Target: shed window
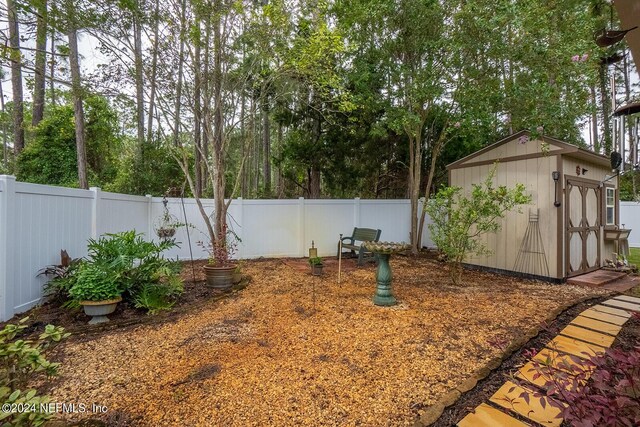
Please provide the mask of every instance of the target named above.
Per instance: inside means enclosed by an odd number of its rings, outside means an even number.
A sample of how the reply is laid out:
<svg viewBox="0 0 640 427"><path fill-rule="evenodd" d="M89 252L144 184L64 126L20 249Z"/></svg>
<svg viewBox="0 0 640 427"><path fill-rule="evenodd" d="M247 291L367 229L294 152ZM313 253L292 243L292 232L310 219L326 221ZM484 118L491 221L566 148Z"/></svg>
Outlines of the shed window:
<svg viewBox="0 0 640 427"><path fill-rule="evenodd" d="M606 225L615 225L615 188L606 187Z"/></svg>

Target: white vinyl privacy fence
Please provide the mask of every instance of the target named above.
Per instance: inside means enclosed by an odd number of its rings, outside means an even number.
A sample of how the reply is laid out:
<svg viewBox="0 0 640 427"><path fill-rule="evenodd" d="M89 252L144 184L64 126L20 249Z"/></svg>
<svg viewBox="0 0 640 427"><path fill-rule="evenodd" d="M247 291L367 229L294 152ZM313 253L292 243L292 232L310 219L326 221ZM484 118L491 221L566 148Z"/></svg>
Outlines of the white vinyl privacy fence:
<svg viewBox="0 0 640 427"><path fill-rule="evenodd" d="M0 320L7 320L15 314L28 310L40 301L45 278L37 276L39 270L47 265L60 263L60 249L64 249L74 258L85 256L87 240L108 233L135 230L149 239L156 239L154 227L163 211L162 198L127 195L105 192L97 188L83 190L17 182L13 176L0 176ZM334 200L309 200L301 198L292 200L253 200L233 199L229 209L228 225L241 239L236 257L243 258L272 257L305 257L313 239L320 256L335 256L339 234L350 235L354 226L382 229L381 240L409 242L410 204L408 200L366 200L362 199ZM206 240L206 229L194 199L169 199L168 209L179 221L191 225L178 229L175 237L181 246L166 253L166 257L189 259L191 249L194 259L206 258L206 253L196 242ZM204 206L208 213L213 213L213 200L204 200ZM426 226L422 244L431 246Z"/></svg>
<svg viewBox="0 0 640 427"><path fill-rule="evenodd" d="M634 230L629 234L629 247L640 247L640 203L636 202L624 202L620 202L620 225L622 228Z"/></svg>

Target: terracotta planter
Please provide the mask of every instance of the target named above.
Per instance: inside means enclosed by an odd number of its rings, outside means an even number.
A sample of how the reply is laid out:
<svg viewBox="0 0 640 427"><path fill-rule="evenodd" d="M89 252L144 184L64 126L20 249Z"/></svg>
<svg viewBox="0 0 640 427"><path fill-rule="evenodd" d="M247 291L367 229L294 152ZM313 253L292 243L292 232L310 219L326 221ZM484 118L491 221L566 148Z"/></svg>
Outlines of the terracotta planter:
<svg viewBox="0 0 640 427"><path fill-rule="evenodd" d="M83 306L85 314L93 318L87 323L92 324L97 324L107 322L110 320L105 316L114 312L118 303L123 299L120 297L109 300L95 301L82 301L79 303Z"/></svg>
<svg viewBox="0 0 640 427"><path fill-rule="evenodd" d="M317 276L321 276L323 273L323 265L321 264L317 264L311 266L312 275Z"/></svg>
<svg viewBox="0 0 640 427"><path fill-rule="evenodd" d="M236 267L232 265L219 267L206 265L204 268L207 284L210 287L223 289L231 287L233 284L233 277L234 271Z"/></svg>

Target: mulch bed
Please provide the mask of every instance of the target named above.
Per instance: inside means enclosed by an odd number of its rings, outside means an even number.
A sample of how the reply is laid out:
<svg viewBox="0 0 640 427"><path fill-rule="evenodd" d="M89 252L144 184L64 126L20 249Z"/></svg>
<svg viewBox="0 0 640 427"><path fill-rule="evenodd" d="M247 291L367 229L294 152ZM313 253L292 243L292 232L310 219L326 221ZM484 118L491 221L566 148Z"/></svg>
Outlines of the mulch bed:
<svg viewBox="0 0 640 427"><path fill-rule="evenodd" d="M112 320L108 323L94 326L87 324L90 319L81 308L70 309L61 307L61 301L51 300L24 313L18 314L8 321L0 324L0 328L8 323L14 323L25 317L29 317L26 336L38 334L45 325L50 324L63 327L74 334L74 338L80 338L76 333L98 335L104 331L133 324L152 323L167 321L207 301L215 300L228 291L212 288L205 286L205 277L202 267L207 261L195 261L192 269L191 262L184 262L181 277L184 283L185 292L177 299L171 311L163 311L152 316L147 315L146 310L135 308L131 303L124 301L119 303L114 313L108 316Z"/></svg>
<svg viewBox="0 0 640 427"><path fill-rule="evenodd" d="M540 333L524 345L521 350L515 353L503 362L501 366L477 384L475 388L464 394L451 406L446 409L432 427L447 427L455 425L470 412L482 403L486 403L493 394L503 385L506 380L512 380L512 376L526 363L530 360L531 356L530 350L537 352L544 348L555 336L577 316L585 310L609 298L610 297L598 297L588 301L580 303L565 311L557 317L555 321L541 329ZM629 350L640 341L640 321L632 318L627 321L610 348L621 348ZM640 286L629 294L640 292Z"/></svg>
<svg viewBox="0 0 640 427"><path fill-rule="evenodd" d="M323 277L312 276L308 269L299 268L293 260L260 260L247 262L243 271L253 279L243 291L195 307L165 321L149 325L134 325L93 335L86 339L71 339L57 348L51 358L63 361L58 378L42 389L58 402L95 403L108 407L107 414L63 414L66 420L96 418L113 425L165 426L186 425L264 426L333 425L411 425L422 411L502 351L496 343L509 342L544 319L548 312L585 296L602 294L592 289L530 281L475 271L464 272L465 286L450 286L447 268L433 260L395 256L390 260L394 273L394 292L401 304L388 308L375 307L371 300L375 286L375 265L343 269L342 283L337 285L337 271L328 268Z"/></svg>

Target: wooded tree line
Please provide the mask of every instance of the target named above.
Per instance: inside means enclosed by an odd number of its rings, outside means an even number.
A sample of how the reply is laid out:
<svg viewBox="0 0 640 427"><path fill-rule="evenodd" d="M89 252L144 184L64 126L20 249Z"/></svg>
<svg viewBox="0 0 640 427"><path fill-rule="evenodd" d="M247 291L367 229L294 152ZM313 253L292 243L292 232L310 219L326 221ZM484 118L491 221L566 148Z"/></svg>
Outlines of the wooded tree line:
<svg viewBox="0 0 640 427"><path fill-rule="evenodd" d="M617 25L608 2L601 0L225 0L7 0L3 8L3 75L11 78L11 100L2 102L3 171L15 173L21 180L83 187L93 184L113 191L160 194L171 188L202 196L283 197L410 197L416 218L419 199L447 180L444 165L522 128L593 148L604 153L611 151L611 75L617 75L618 97L630 98L635 90L629 77L634 70L629 57L613 68L603 59L622 52L625 47L597 48L592 37L598 29ZM589 122L589 140L583 138L580 128ZM411 229L416 236L420 222L415 219Z"/></svg>

